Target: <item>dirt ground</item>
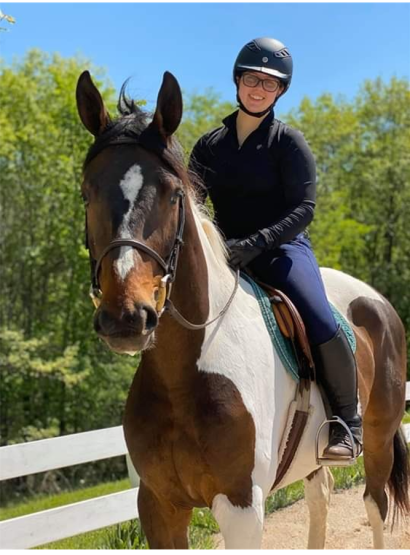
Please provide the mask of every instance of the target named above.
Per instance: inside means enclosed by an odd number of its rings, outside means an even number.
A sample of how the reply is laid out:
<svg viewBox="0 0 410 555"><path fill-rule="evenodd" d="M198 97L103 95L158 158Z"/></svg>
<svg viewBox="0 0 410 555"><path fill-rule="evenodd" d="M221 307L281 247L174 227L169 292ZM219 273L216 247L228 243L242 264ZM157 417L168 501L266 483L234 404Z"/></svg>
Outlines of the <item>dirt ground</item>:
<svg viewBox="0 0 410 555"><path fill-rule="evenodd" d="M326 549L372 549L372 532L368 523L363 498L364 485L344 491L333 493L328 516ZM278 511L267 517L265 521L263 541L262 549L306 549L308 533L308 509L303 499L291 506ZM390 527L385 526L385 547L389 549L410 549L410 521L396 525L392 534L390 532ZM223 549L223 539L218 534L217 541L217 549Z"/></svg>

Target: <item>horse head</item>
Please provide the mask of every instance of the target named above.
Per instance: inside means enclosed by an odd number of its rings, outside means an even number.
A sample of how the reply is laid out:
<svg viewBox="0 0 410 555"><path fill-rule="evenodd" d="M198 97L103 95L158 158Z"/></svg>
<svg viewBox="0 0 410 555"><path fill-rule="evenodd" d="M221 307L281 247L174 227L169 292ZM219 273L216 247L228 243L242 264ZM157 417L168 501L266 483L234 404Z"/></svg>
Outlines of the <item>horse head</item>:
<svg viewBox="0 0 410 555"><path fill-rule="evenodd" d="M90 254L94 297L97 308L94 318L94 326L97 333L114 352L131 354L152 346L164 301L174 277L183 232L185 187L182 154L179 145L173 137L182 117L182 95L177 81L170 73L166 72L159 92L155 112L151 122L147 124L147 115L132 101L126 99L123 86L118 106L120 115L115 121L109 115L100 93L86 70L79 78L76 91L78 111L82 122L95 139L86 157L81 188L86 210L86 239Z"/></svg>

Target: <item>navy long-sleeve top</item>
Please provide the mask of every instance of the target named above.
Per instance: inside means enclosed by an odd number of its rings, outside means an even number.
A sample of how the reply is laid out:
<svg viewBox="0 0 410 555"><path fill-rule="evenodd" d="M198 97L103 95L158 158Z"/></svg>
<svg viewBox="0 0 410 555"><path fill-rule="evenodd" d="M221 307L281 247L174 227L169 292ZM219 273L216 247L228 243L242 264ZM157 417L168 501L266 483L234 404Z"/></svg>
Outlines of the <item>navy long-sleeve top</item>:
<svg viewBox="0 0 410 555"><path fill-rule="evenodd" d="M236 128L237 111L223 120L223 126L209 132L199 139L192 151L189 166L202 180L204 185L203 202L208 193L213 204L216 223L227 239L242 238L259 232L263 238L267 248L272 249L291 240L305 229L312 220L314 215L316 192L316 175L315 162L310 149L302 133L275 119L273 111L263 120L258 128L247 137L240 148L238 142Z"/></svg>

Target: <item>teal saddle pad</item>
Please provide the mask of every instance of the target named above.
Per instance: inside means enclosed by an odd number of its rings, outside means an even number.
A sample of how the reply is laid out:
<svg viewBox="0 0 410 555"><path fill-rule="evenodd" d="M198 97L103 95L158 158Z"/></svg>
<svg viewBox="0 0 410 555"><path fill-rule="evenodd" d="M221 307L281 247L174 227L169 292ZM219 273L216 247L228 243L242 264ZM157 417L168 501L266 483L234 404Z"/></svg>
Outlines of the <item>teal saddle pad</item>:
<svg viewBox="0 0 410 555"><path fill-rule="evenodd" d="M298 368L294 352L292 346L291 341L284 336L281 332L274 316L269 298L265 291L253 280L246 274L242 272L240 276L250 284L257 299L267 328L271 337L272 343L280 358L285 368L295 381L299 381ZM329 302L332 311L337 323L344 332L354 353L356 350L356 340L353 330L348 322L342 314Z"/></svg>

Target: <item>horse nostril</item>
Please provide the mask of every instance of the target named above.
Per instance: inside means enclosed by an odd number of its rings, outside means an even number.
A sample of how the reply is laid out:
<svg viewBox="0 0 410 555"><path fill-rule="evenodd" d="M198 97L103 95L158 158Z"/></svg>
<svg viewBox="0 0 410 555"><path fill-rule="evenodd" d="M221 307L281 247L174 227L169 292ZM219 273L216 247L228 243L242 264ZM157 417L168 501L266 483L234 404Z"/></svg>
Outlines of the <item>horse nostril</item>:
<svg viewBox="0 0 410 555"><path fill-rule="evenodd" d="M154 329L155 329L158 324L158 316L156 312L151 306L147 305L146 305L141 309L146 312L146 316L145 327L146 332L149 333Z"/></svg>
<svg viewBox="0 0 410 555"><path fill-rule="evenodd" d="M107 311L102 309L98 309L96 313L94 319L94 328L96 333L100 335L107 335L111 332L113 327L115 323L113 319Z"/></svg>

